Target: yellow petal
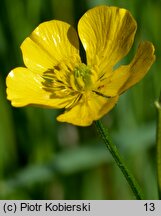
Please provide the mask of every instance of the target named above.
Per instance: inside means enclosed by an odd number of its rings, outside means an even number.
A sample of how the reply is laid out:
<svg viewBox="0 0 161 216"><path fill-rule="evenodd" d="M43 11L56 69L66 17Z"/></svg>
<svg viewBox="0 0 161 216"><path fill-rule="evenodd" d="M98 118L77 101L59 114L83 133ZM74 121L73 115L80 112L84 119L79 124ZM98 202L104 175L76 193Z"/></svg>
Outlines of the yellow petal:
<svg viewBox="0 0 161 216"><path fill-rule="evenodd" d="M88 11L83 15L78 24L78 31L79 35L87 54L87 62L89 65L98 64L101 73L107 72L120 60L128 53L133 43L135 33L136 29L136 23L132 16L126 9L122 9L115 7L102 6L98 6Z"/></svg>
<svg viewBox="0 0 161 216"><path fill-rule="evenodd" d="M45 80L38 74L32 73L30 70L25 68L19 67L11 71L7 77L6 81L7 87L7 98L9 101L10 99L13 106L18 107L34 104L51 108L63 108L73 101L75 98L75 96L70 96L70 95L65 97L55 98L51 97L51 92L49 91L45 91L42 84Z"/></svg>
<svg viewBox="0 0 161 216"><path fill-rule="evenodd" d="M26 66L34 72L41 72L47 69L51 68L64 59L80 58L79 55L79 42L77 34L75 30L68 24L64 22L55 20L45 22L39 25L32 33L29 37L25 39L21 46L24 62Z"/></svg>
<svg viewBox="0 0 161 216"><path fill-rule="evenodd" d="M105 80L103 84L105 88L102 88L101 93L105 94L109 96L114 96L122 93L129 88L141 80L146 74L150 68L153 63L155 59L154 51L154 47L152 43L146 41L141 43L140 44L134 58L133 59L129 65L125 65L120 67L113 72L113 75L111 79L105 84Z"/></svg>
<svg viewBox="0 0 161 216"><path fill-rule="evenodd" d="M118 97L114 97L109 99L105 98L94 93L90 92L91 93L85 94L83 95L81 99L75 106L68 110L63 114L59 115L57 118L58 121L62 122L66 122L71 123L75 125L82 126L86 126L91 125L94 120L97 120L107 113L113 108L116 103L118 99Z"/></svg>

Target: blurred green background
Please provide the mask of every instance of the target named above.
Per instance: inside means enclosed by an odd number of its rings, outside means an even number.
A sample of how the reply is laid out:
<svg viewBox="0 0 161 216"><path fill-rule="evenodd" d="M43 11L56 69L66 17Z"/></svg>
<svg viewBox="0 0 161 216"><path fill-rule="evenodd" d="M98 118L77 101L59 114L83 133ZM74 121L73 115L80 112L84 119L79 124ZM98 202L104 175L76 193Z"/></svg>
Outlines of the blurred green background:
<svg viewBox="0 0 161 216"><path fill-rule="evenodd" d="M0 199L135 199L122 174L115 164L102 141L98 136L94 125L83 128L57 122L56 117L60 111L37 108L33 107L17 108L11 107L10 102L6 100L5 83L5 79L8 73L12 68L23 65L21 52L19 47L22 42L34 29L38 24L44 21L54 19L64 20L76 27L79 19L85 11L94 6L104 4L117 6L125 8L131 11L138 24L138 28L134 45L128 56L124 59L124 63L128 63L132 57L140 40L148 40L153 42L155 46L157 59L147 76L137 85L121 96L117 106L107 115L103 119L104 124L108 127L113 138L129 167L133 172L144 191L146 199L157 199L156 166L155 132L156 128L156 111L154 106L154 102L159 96L161 76L161 63L160 59L161 53L160 27L161 19L161 1L157 0L132 0L130 1L124 0L35 0L2 0L0 10Z"/></svg>

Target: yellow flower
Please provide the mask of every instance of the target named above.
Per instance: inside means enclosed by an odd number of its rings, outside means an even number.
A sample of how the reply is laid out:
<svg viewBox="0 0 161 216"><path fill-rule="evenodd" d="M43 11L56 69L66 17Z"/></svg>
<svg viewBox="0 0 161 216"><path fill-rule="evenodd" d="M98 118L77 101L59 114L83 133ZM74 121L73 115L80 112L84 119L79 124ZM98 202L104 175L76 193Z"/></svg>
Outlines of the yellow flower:
<svg viewBox="0 0 161 216"><path fill-rule="evenodd" d="M7 77L7 98L11 101L13 106L18 107L34 104L51 108L64 108L65 112L57 117L58 121L70 123L81 126L88 126L95 120L99 119L111 110L117 102L119 95L142 79L151 66L155 59L153 45L149 41L141 42L133 59L130 64L121 66L116 69L114 67L129 51L133 43L134 38L137 26L135 21L131 14L125 9L121 9L116 7L98 6L86 12L81 18L78 23L78 36L73 27L65 22L54 20L42 23L34 30L30 36L25 39L21 46L24 62L26 67L19 67L12 70ZM79 36L86 53L86 59L87 63L82 63L79 53Z"/></svg>

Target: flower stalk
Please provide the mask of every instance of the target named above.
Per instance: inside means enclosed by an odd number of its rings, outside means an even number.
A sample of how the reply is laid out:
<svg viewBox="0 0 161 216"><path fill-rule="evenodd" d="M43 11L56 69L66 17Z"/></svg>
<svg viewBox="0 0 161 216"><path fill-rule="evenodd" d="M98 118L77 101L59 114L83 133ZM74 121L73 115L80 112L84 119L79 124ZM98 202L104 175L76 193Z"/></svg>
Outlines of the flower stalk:
<svg viewBox="0 0 161 216"><path fill-rule="evenodd" d="M160 201L161 199L161 94L160 92L160 97L158 101L155 102L155 104L157 111L157 125L156 138L157 158L157 173L158 189L158 193Z"/></svg>
<svg viewBox="0 0 161 216"><path fill-rule="evenodd" d="M106 146L110 152L114 159L116 163L122 172L127 181L133 192L136 198L136 199L141 200L143 199L143 195L139 186L135 179L128 169L119 153L117 147L113 143L109 133L107 129L106 130L100 120L99 120L95 122L98 132L102 138Z"/></svg>

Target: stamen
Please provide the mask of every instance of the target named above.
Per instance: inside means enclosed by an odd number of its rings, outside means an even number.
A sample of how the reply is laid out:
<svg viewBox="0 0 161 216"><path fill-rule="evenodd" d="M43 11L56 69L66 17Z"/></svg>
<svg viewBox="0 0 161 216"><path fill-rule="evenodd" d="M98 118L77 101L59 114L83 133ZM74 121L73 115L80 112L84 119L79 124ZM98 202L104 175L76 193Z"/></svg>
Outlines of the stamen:
<svg viewBox="0 0 161 216"><path fill-rule="evenodd" d="M105 98L109 98L108 99L113 97L109 96L108 96L94 90L91 91L95 93L96 93L96 94Z"/></svg>
<svg viewBox="0 0 161 216"><path fill-rule="evenodd" d="M44 72L42 78L43 76L44 82L42 82L43 88L46 91L51 93L50 96L50 98L61 97L65 97L65 96L70 94L70 90L68 86L63 81L65 80L61 79L60 80L60 76L57 76L58 68L60 71L60 67L59 66L55 66L54 69L49 69L49 70ZM58 72L61 73L61 71Z"/></svg>
<svg viewBox="0 0 161 216"><path fill-rule="evenodd" d="M82 96L82 94L78 94L76 98L75 96L75 99L70 102L72 103L70 103L65 107L66 109L70 109L77 103L81 100Z"/></svg>

